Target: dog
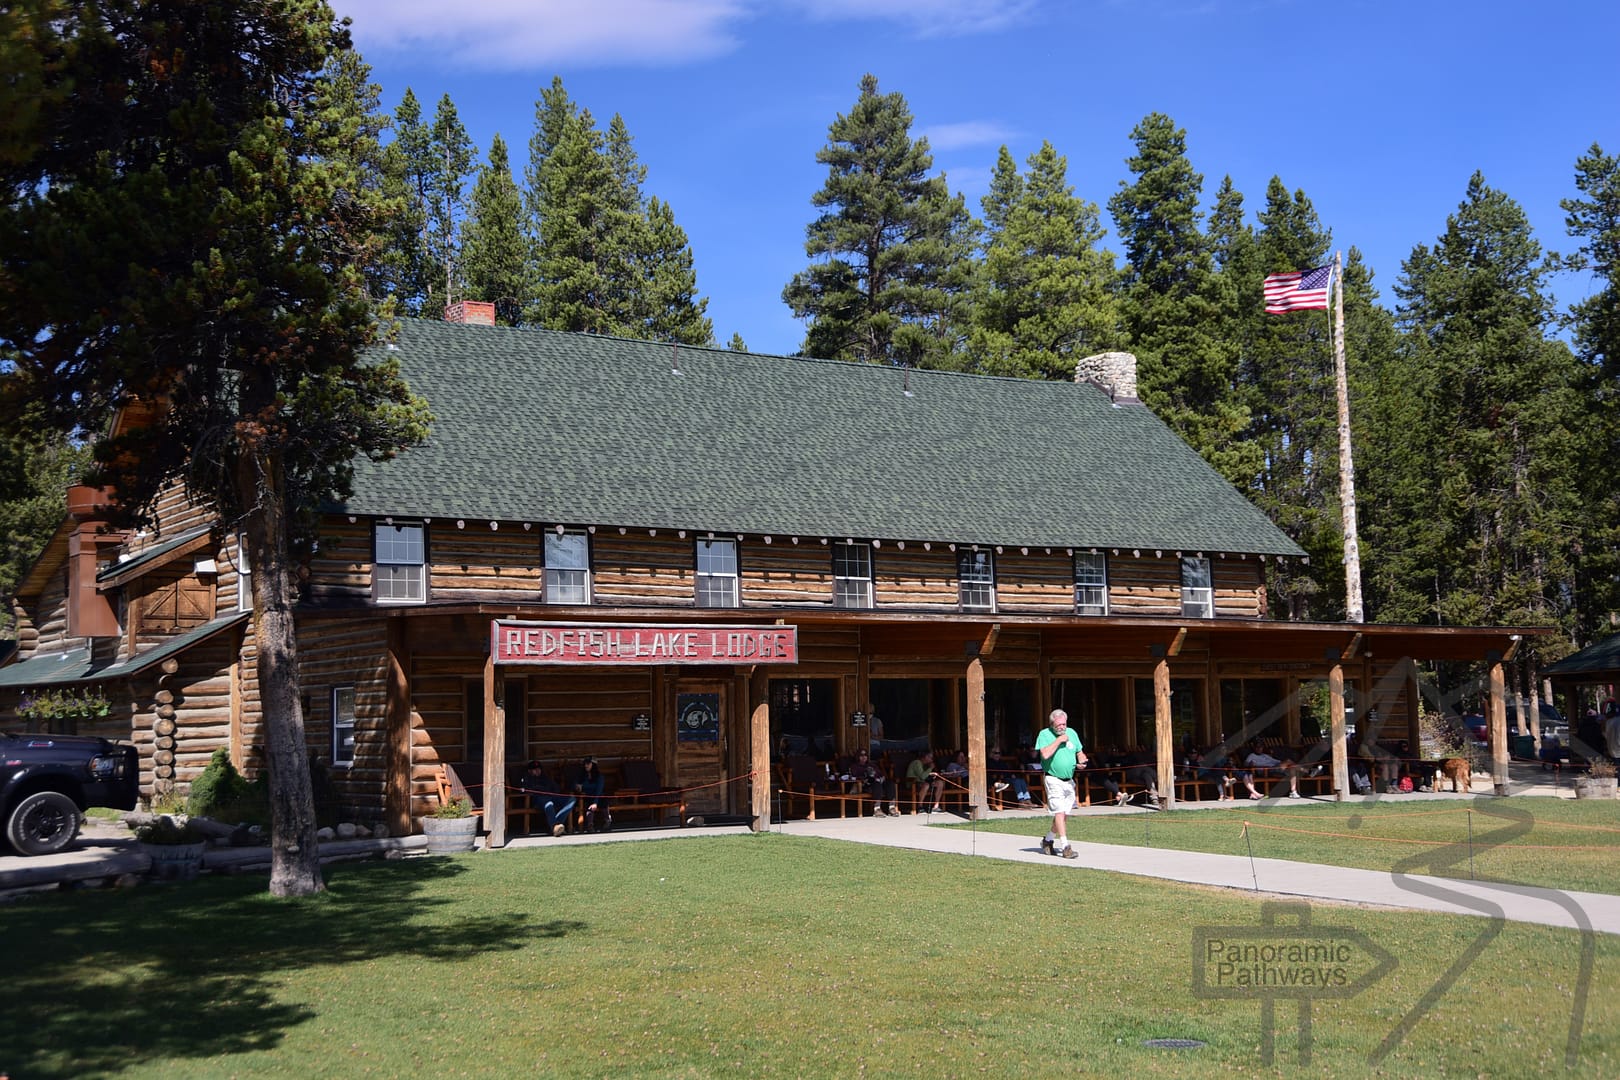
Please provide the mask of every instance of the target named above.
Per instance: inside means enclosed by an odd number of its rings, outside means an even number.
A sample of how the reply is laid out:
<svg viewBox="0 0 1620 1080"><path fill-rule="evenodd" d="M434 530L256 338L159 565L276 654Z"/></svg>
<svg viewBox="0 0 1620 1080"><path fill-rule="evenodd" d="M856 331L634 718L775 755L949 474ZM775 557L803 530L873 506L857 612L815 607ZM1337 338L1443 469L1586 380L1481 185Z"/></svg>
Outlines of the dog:
<svg viewBox="0 0 1620 1080"><path fill-rule="evenodd" d="M1460 757L1451 757L1441 761L1434 782L1434 791L1439 792L1444 779L1451 779L1453 793L1459 791L1459 783L1463 792L1471 792L1471 782L1472 768L1468 759Z"/></svg>

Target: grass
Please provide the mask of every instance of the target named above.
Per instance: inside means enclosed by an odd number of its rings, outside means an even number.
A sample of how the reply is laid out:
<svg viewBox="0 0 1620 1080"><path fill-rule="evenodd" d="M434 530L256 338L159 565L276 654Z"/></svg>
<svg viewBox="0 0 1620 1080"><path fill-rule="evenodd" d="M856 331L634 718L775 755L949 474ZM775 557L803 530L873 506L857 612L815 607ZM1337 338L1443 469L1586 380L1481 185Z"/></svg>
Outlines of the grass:
<svg viewBox="0 0 1620 1080"><path fill-rule="evenodd" d="M960 1076L1421 1075L1521 1076L1532 1071L1594 1077L1620 1075L1620 938L1470 918L1315 905L1312 925L1357 932L1399 961L1393 971L1361 995L1313 1004L1309 1064L1301 1067L1295 1004L1277 1007L1275 1062L1264 1064L1259 999L1204 998L1193 993L1194 936L1200 927L1255 928L1265 915L1261 899L1050 864L1019 864L771 834L549 847L332 867L327 894L295 902L269 899L260 877L210 878L185 885L51 895L5 908L6 978L0 981L0 1072L16 1077L498 1076L601 1077ZM1149 1050L1144 1038L1204 1039L1199 1050Z"/></svg>
<svg viewBox="0 0 1620 1080"><path fill-rule="evenodd" d="M1069 835L1075 840L1320 863L1340 866L1613 894L1620 893L1620 804L1601 800L1575 800L1528 796L1503 799L1487 796L1469 800L1388 801L1344 806L1307 800L1262 804L1240 802L1224 808L1127 815L1089 815L1069 821ZM1045 830L1045 819L981 823L978 828L1037 835Z"/></svg>

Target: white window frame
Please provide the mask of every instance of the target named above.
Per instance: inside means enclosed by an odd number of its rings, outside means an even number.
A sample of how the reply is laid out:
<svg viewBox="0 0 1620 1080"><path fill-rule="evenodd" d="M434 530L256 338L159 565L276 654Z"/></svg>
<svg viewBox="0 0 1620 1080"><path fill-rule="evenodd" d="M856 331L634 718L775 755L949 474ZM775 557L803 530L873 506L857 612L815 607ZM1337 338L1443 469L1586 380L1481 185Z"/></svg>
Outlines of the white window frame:
<svg viewBox="0 0 1620 1080"><path fill-rule="evenodd" d="M356 687L351 684L334 686L331 690L331 761L334 768L346 769L353 766L355 758L356 706Z"/></svg>
<svg viewBox="0 0 1620 1080"><path fill-rule="evenodd" d="M385 605L424 604L427 598L427 537L425 524L420 522L376 523L374 527L374 548L373 583L376 602Z"/></svg>
<svg viewBox="0 0 1620 1080"><path fill-rule="evenodd" d="M699 539L696 543L695 601L697 606L717 608L738 607L740 599L738 557L738 543L731 539ZM729 559L724 555L729 551Z"/></svg>
<svg viewBox="0 0 1620 1080"><path fill-rule="evenodd" d="M1074 559L1075 608L1078 615L1105 616L1109 614L1107 556L1103 553L1075 552Z"/></svg>
<svg viewBox="0 0 1620 1080"><path fill-rule="evenodd" d="M241 612L251 611L253 607L253 595L251 573L244 537L240 532L236 536L235 564L237 572L237 610Z"/></svg>
<svg viewBox="0 0 1620 1080"><path fill-rule="evenodd" d="M1180 561L1181 575L1182 615L1189 618L1213 618L1215 614L1213 596L1211 564L1209 558L1194 556L1183 556Z"/></svg>
<svg viewBox="0 0 1620 1080"><path fill-rule="evenodd" d="M996 608L995 563L993 552L986 550L963 550L958 553L959 602L963 610L994 612Z"/></svg>
<svg viewBox="0 0 1620 1080"><path fill-rule="evenodd" d="M592 603L591 551L589 536L585 531L565 530L561 532L546 532L543 549L544 573L544 601L549 604L588 605Z"/></svg>
<svg viewBox="0 0 1620 1080"><path fill-rule="evenodd" d="M834 543L832 553L832 566L834 589L834 607L842 609L872 609L873 603L872 547L867 543Z"/></svg>

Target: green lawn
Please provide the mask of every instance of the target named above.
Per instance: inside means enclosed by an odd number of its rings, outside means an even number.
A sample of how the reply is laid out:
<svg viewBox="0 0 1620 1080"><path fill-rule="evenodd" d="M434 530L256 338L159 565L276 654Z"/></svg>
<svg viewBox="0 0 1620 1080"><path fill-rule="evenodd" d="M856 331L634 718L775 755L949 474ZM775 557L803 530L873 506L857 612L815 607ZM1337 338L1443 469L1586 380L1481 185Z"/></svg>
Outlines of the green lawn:
<svg viewBox="0 0 1620 1080"><path fill-rule="evenodd" d="M1262 924L1262 901L1245 895L1109 875L1060 863L1018 864L773 834L535 848L331 868L328 894L305 901L272 901L259 878L209 878L190 884L50 895L0 908L7 960L0 988L0 1072L19 1079L90 1076L470 1076L841 1077L1309 1075L1617 1076L1620 1064L1620 939L1470 918L1312 905L1312 926L1358 932L1399 964L1360 996L1314 1003L1308 1069L1298 1061L1296 1004L1277 1002L1275 1064L1263 1064L1260 998L1214 999L1194 994L1194 940L1202 929L1229 936ZM1202 1050L1146 1049L1147 1038L1204 1039ZM1574 1058L1566 1059L1572 1021L1581 1035Z"/></svg>
<svg viewBox="0 0 1620 1080"><path fill-rule="evenodd" d="M1206 809L1123 815L1087 815L1069 820L1068 833L1075 840L1322 863L1332 865L1606 893L1620 893L1620 802L1532 797L1497 798L1488 796L1469 800L1391 800L1368 804L1339 805L1311 800L1225 804L1230 809ZM1047 819L979 823L980 828L1040 836Z"/></svg>

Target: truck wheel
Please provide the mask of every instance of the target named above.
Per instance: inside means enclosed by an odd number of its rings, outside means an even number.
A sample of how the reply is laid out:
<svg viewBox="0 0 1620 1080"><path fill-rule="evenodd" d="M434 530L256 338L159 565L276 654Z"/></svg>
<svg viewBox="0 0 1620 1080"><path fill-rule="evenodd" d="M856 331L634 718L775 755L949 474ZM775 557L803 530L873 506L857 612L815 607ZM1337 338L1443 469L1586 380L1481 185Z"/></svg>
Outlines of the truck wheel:
<svg viewBox="0 0 1620 1080"><path fill-rule="evenodd" d="M66 847L77 835L81 822L81 815L75 802L68 796L56 791L41 791L25 797L17 804L6 823L6 839L19 855L41 855L55 853Z"/></svg>

